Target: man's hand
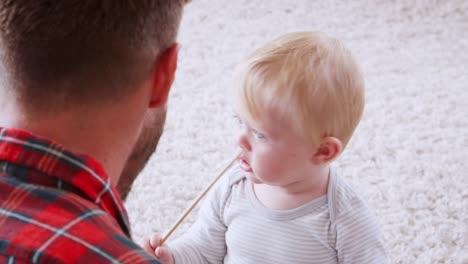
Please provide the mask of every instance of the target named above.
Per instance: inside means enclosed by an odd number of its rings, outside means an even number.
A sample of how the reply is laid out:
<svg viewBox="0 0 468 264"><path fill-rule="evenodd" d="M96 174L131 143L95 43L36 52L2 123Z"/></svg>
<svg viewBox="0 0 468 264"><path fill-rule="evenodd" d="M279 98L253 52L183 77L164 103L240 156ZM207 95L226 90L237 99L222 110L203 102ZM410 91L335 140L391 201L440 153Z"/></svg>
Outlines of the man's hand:
<svg viewBox="0 0 468 264"><path fill-rule="evenodd" d="M175 264L174 259L172 254L170 250L167 246L163 245L161 247L161 241L162 237L160 233L155 233L154 235L149 238L146 238L144 244L144 249L149 253L153 255L163 264Z"/></svg>

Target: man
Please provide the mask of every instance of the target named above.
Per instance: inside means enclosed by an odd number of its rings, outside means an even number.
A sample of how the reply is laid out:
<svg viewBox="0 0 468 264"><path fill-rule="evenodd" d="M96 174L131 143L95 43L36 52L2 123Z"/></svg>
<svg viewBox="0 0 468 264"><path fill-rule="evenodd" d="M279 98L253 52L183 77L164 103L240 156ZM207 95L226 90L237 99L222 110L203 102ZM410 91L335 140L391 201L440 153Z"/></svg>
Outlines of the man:
<svg viewBox="0 0 468 264"><path fill-rule="evenodd" d="M175 42L184 2L183 0L72 0L68 1L38 0L0 0L0 263L159 263L131 241L127 215L119 195L114 187L118 182L130 187L132 179L121 178L123 168L145 122L158 117L160 131L148 129L141 133L155 133L150 137L158 138L163 125L167 98L173 81L177 64L177 46ZM154 151L155 145L148 151Z"/></svg>

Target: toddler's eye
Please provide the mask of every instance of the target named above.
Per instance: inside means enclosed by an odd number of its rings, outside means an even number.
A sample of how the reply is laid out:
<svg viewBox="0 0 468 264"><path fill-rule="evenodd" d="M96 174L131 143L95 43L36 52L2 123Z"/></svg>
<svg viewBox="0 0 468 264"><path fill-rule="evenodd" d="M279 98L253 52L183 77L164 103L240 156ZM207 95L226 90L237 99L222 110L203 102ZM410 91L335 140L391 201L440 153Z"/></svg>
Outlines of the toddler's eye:
<svg viewBox="0 0 468 264"><path fill-rule="evenodd" d="M265 139L265 135L264 134L259 132L255 130L253 130L253 132L256 138L261 139Z"/></svg>

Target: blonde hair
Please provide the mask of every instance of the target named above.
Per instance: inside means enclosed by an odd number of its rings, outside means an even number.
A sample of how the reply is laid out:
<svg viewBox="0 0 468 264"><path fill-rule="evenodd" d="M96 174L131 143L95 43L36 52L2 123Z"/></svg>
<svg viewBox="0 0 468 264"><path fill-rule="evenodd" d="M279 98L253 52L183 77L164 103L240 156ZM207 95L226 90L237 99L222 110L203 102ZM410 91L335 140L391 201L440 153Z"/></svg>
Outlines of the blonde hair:
<svg viewBox="0 0 468 264"><path fill-rule="evenodd" d="M301 136L309 143L318 144L323 137L330 136L338 138L344 146L347 144L360 120L364 109L364 82L361 72L350 51L337 40L318 32L297 32L284 35L267 44L254 52L245 62L240 64L236 71L234 85L234 96L242 108L246 110L248 117L255 121L260 122L273 110L278 117L289 122L290 127L297 136Z"/></svg>

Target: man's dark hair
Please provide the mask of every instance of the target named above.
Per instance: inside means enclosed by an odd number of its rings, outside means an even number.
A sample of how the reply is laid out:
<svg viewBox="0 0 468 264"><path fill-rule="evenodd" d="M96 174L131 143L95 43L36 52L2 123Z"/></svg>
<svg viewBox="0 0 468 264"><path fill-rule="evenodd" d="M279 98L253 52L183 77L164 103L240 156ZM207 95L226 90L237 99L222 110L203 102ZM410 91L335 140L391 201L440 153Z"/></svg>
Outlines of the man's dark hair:
<svg viewBox="0 0 468 264"><path fill-rule="evenodd" d="M0 0L0 55L3 83L24 103L35 110L52 110L63 109L70 105L89 105L111 101L130 94L133 86L147 77L154 65L156 57L175 41L183 7L185 0Z"/></svg>

